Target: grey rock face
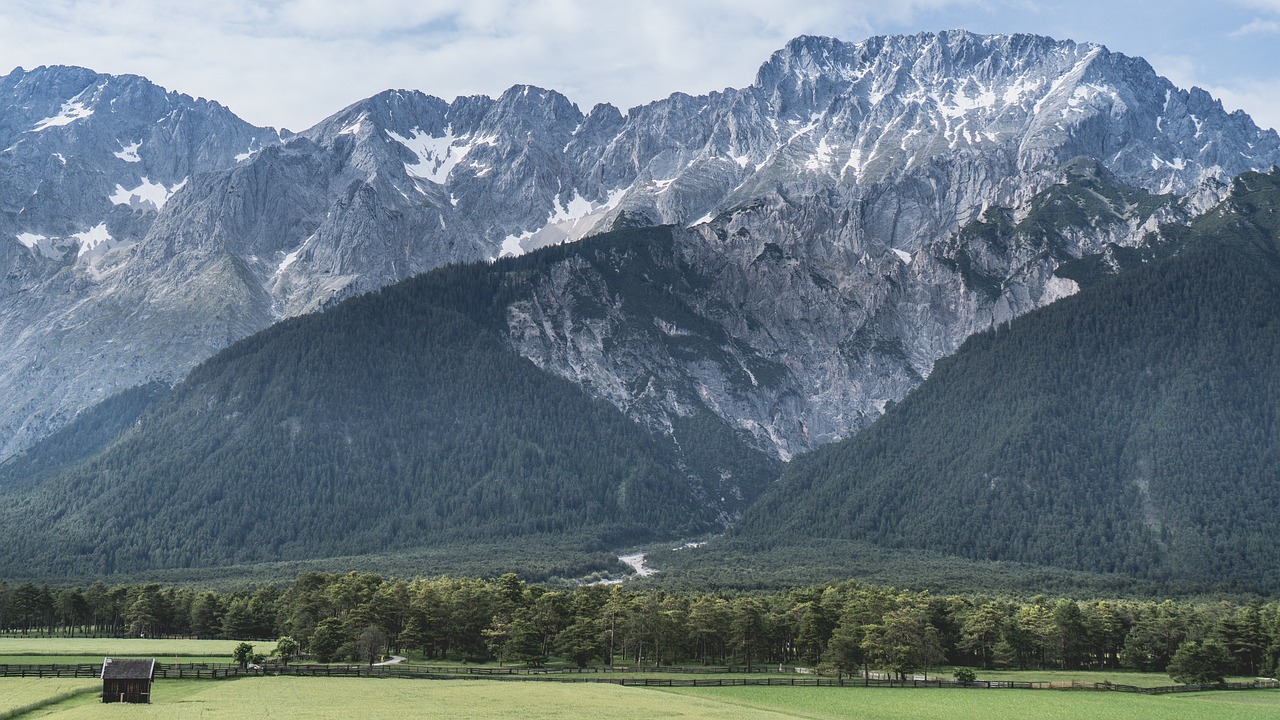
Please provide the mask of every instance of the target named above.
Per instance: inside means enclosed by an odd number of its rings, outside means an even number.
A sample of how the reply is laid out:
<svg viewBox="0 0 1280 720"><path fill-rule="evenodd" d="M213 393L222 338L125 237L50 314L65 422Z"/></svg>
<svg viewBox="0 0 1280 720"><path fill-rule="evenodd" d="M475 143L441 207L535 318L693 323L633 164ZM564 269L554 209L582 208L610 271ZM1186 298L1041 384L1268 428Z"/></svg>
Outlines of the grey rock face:
<svg viewBox="0 0 1280 720"><path fill-rule="evenodd" d="M542 367L580 382L634 417L661 430L697 403L783 457L854 432L927 374L964 336L1072 291L1071 283L1052 275L1061 259L1095 251L1106 243L1136 244L1153 219L1127 212L1058 239L1048 254L1035 245L997 249L967 245L959 230L995 205L1019 214L1080 155L1094 159L1120 183L1198 198L1160 216L1172 219L1216 197L1214 182L1280 161L1280 139L1201 92L1179 90L1141 61L1102 48L1032 36L990 36L962 32L876 38L853 44L826 38L798 37L765 63L751 87L696 97L680 94L623 113L603 104L585 114L556 92L518 85L498 98L463 97L449 102L411 91L386 91L338 113L295 138L239 123L222 107L156 89L138 78L113 78L73 69L16 72L0 81L0 259L6 269L0 338L16 349L0 367L0 386L17 398L0 416L0 458L108 393L156 376L174 379L222 345L281 319L446 263L490 259L576 239L618 224L669 223L693 230L678 232L681 260L710 284L687 301L720 330L719 349L695 360L662 350L683 330L671 317L578 320L561 305L601 288L566 265L561 286L544 288L540 307L512 308L512 342ZM613 338L610 322L647 330Z"/></svg>
<svg viewBox="0 0 1280 720"><path fill-rule="evenodd" d="M909 253L899 250L853 255L840 233L799 242L776 242L795 221L779 213L762 232L759 211L726 215L711 224L676 230L671 260L688 280L668 289L683 311L654 312L572 257L562 262L530 299L508 307L508 324L514 345L538 366L570 378L657 431L670 433L674 422L703 407L783 459L858 431L923 380L937 359L955 350L967 336L1076 291L1076 283L1053 273L1060 263L1105 251L1108 246L1136 247L1157 219L1185 219L1186 209L1173 197L1117 189L1104 169L1068 166L1057 185L1036 196L1022 212L992 206L982 221ZM1054 218L1048 230L1039 220L1067 203L1079 219ZM824 210L811 204L800 209L812 219Z"/></svg>
<svg viewBox="0 0 1280 720"><path fill-rule="evenodd" d="M27 72L19 68L0 80L0 223L0 264L5 271L0 283L0 334L6 349L0 357L0 384L7 401L0 410L0 457L6 457L72 417L75 412L118 391L155 377L176 378L191 364L245 331L230 324L193 349L188 341L198 325L212 322L221 309L178 277L134 272L139 245L173 196L196 175L232 167L258 149L281 141L278 132L251 126L220 105L163 90L140 77L101 75L81 68L43 67ZM163 303L151 303L154 294L189 297L201 310L168 317ZM203 277L213 294L237 294L214 274Z"/></svg>

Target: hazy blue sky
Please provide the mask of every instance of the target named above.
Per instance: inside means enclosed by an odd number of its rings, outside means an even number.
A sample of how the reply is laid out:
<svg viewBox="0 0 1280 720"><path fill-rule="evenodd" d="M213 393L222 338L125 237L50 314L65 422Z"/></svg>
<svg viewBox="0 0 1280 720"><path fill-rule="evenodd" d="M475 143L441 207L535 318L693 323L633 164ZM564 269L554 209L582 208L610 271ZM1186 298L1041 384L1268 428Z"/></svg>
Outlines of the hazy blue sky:
<svg viewBox="0 0 1280 720"><path fill-rule="evenodd" d="M1280 0L1075 0L1067 2L1040 0L650 0L631 2L600 0L313 0L191 2L166 0L5 0L0 10L0 74L15 66L75 63L103 72L142 74L170 89L218 100L251 122L302 130L348 104L387 88L416 89L449 99L461 94L497 94L516 82L558 89L585 110L597 102L610 102L624 109L680 91L695 93L750 84L759 65L790 38L800 34L828 35L854 41L878 34L961 28L984 33L1028 32L1104 44L1114 51L1146 57L1158 71L1182 87L1198 84L1222 99L1229 109L1243 108L1265 127L1280 127Z"/></svg>

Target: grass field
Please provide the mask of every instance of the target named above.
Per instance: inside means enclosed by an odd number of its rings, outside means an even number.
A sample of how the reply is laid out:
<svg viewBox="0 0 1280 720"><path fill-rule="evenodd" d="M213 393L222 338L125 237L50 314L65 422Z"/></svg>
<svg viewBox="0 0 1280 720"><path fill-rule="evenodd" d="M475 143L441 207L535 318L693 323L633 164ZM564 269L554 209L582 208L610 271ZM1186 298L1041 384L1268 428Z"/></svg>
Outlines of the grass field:
<svg viewBox="0 0 1280 720"><path fill-rule="evenodd" d="M110 638L44 638L0 636L0 663L60 663L99 662L106 656L135 657L154 657L161 662L178 657L181 662L230 662L235 645L240 641L228 640L143 639L133 638L116 639ZM255 643L255 650L265 653L274 648L274 643Z"/></svg>
<svg viewBox="0 0 1280 720"><path fill-rule="evenodd" d="M277 677L225 681L173 681L155 685L152 706L101 705L94 697L78 698L22 717L68 720L110 717L221 720L242 720L246 718L305 718L342 720L373 717L449 718L459 720L479 720L484 718L592 720L611 718L642 720L647 718L751 720L786 717L770 710L757 711L704 698L680 696L612 685L482 681L419 681L289 678Z"/></svg>
<svg viewBox="0 0 1280 720"><path fill-rule="evenodd" d="M0 664L42 665L47 664L96 664L101 663L104 657L117 657L121 658L134 657L154 658L159 663L174 663L174 656L142 653L113 653L94 655L0 655ZM217 656L178 656L178 663L199 663L224 664L233 662L230 656L221 655Z"/></svg>
<svg viewBox="0 0 1280 720"><path fill-rule="evenodd" d="M909 720L913 718L1021 718L1118 720L1138 717L1177 720L1247 720L1280 717L1280 691L1217 692L1154 697L1115 693L1058 691L752 687L656 690L609 685L484 681L429 681L268 677L225 681L158 681L151 706L101 705L95 695L79 696L21 717L71 720L108 717L241 720L245 717L341 719L375 717L455 718L459 720L498 718L589 720L655 718L721 720L860 718L870 720ZM33 681L0 680L0 697L6 697L11 689L28 688Z"/></svg>
<svg viewBox="0 0 1280 720"><path fill-rule="evenodd" d="M47 698L85 688L95 688L100 687L99 681L94 679L54 678L39 679L35 678L1 678L0 683L0 714Z"/></svg>
<svg viewBox="0 0 1280 720"><path fill-rule="evenodd" d="M868 720L890 720L988 718L992 720L1034 718L1046 720L1130 720L1134 718L1155 718L1165 720L1234 720L1273 719L1280 715L1280 691L1193 693L1179 695L1149 696L1106 692L1026 690L938 690L859 688L780 688L744 687L740 688L685 688L659 691L674 695L717 701L720 705L777 713L776 717L833 718L856 718Z"/></svg>

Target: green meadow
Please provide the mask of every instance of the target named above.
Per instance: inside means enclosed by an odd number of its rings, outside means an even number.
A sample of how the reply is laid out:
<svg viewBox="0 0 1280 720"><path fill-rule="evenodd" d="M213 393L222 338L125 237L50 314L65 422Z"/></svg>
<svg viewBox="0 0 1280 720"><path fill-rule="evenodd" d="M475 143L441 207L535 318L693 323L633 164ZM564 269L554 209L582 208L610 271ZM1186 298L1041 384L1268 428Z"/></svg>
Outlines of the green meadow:
<svg viewBox="0 0 1280 720"><path fill-rule="evenodd" d="M378 679L265 677L223 681L161 681L155 685L152 706L101 705L94 694L82 695L24 714L22 718L86 719L110 717L183 719L308 718L343 720L368 717L447 718L465 720L486 718L590 720L659 718L714 720L745 720L787 718L892 720L970 718L1043 718L1047 720L1125 720L1138 717L1175 720L1270 719L1280 716L1280 691L1215 692L1160 696L1078 691L759 687L652 689L600 684L460 680L452 681L382 680ZM22 692L25 699L39 696L41 681L0 679L0 697ZM49 696L66 689L69 681L46 680Z"/></svg>
<svg viewBox="0 0 1280 720"><path fill-rule="evenodd" d="M120 717L183 720L187 718L239 720L246 718L305 718L342 720L370 717L434 717L467 720L487 718L584 720L669 718L745 720L786 717L773 710L753 710L707 698L677 695L603 684L571 684L536 682L333 679L273 677L220 681L174 681L156 684L151 706L102 705L93 697L78 698L22 717L67 719Z"/></svg>
<svg viewBox="0 0 1280 720"><path fill-rule="evenodd" d="M204 640L136 638L63 638L8 636L0 636L0 664L63 664L100 663L104 657L149 657L161 662L201 662L222 663L231 662L234 648L239 642L234 640ZM254 644L260 652L268 652L275 644L267 642Z"/></svg>
<svg viewBox="0 0 1280 720"><path fill-rule="evenodd" d="M606 684L476 680L437 681L384 679L265 677L222 681L156 681L151 706L101 705L93 679L0 678L0 718L186 718L318 718L403 717L560 719L650 718L751 720L755 718L841 718L909 720L913 718L1024 718L1109 720L1135 717L1180 720L1280 718L1280 691L1213 692L1155 696L1093 691L795 687L639 688ZM0 637L0 663L28 664L98 662L105 656L147 656L163 662L228 662L237 641L141 639L16 637ZM1123 685L1154 686L1173 684L1167 675L1153 673L1069 671L993 672L980 672L980 679L1043 682L1110 682ZM656 672L612 676L625 678L660 677L687 679L691 676ZM255 643L262 652L270 651L272 643Z"/></svg>
<svg viewBox="0 0 1280 720"><path fill-rule="evenodd" d="M0 678L0 718L12 717L11 714L36 704L77 693L96 691L100 686L99 680L91 679L67 678Z"/></svg>
<svg viewBox="0 0 1280 720"><path fill-rule="evenodd" d="M992 720L1036 718L1042 720L1130 720L1140 718L1168 720L1273 719L1280 716L1280 691L1267 690L1150 696L1111 692L1036 690L983 690L880 688L804 688L736 687L732 688L698 688L661 690L669 694L718 702L721 706L776 713L773 717L806 718L857 718L861 720L942 720L978 718Z"/></svg>

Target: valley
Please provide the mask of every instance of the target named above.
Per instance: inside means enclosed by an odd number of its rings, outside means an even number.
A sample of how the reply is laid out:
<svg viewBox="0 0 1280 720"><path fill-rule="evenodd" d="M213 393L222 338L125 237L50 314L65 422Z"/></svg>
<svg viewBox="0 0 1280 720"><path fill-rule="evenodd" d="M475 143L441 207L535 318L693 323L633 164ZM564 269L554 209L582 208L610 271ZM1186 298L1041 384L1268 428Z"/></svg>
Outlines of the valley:
<svg viewBox="0 0 1280 720"><path fill-rule="evenodd" d="M843 40L801 34L767 57L749 85L696 95L678 92L626 111L601 103L584 112L561 92L525 84L448 101L414 90L387 90L357 101L300 133L252 126L216 102L168 91L142 77L47 65L0 79L0 510L0 671L25 659L85 661L121 636L184 637L192 663L219 665L230 644L298 641L272 659L331 675L391 653L416 666L496 668L523 679L530 705L513 709L509 684L358 677L247 677L223 667L223 681L168 680L151 714L347 713L376 699L385 714L433 702L461 715L580 712L699 717L1080 715L1234 716L1271 709L1280 643L1276 434L1280 433L1280 136L1199 89L1179 89L1145 61L1091 43L955 30ZM23 717L81 717L96 709L81 686L9 684ZM669 681L664 690L526 681L544 666ZM674 675L755 675L764 666L815 687L675 687ZM1068 709L1057 692L963 687L974 670L982 680L1089 684ZM854 678L912 684L918 672L936 682L931 689L818 687ZM1228 678L1251 684L1243 711L1207 689ZM1176 698L1114 693L1126 675L1142 688L1178 686Z"/></svg>

